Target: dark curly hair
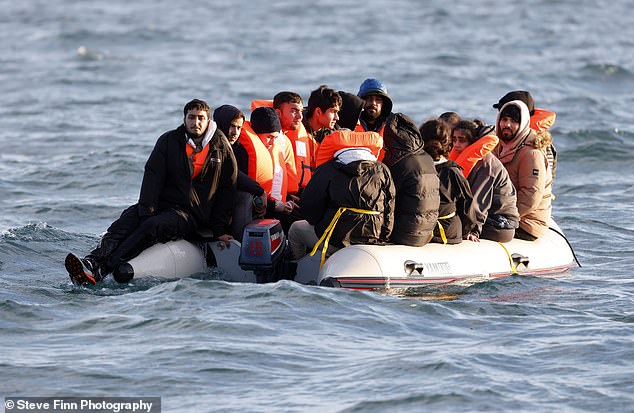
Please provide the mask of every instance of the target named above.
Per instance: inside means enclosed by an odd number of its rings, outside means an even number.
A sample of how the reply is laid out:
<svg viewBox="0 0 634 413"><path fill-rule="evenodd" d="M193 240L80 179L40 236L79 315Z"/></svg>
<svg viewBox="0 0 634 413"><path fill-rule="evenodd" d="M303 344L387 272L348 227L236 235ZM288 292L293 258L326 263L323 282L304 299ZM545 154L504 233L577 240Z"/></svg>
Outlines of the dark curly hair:
<svg viewBox="0 0 634 413"><path fill-rule="evenodd" d="M449 129L445 123L437 119L433 119L425 122L420 126L419 130L425 143L424 146L425 151L435 160L439 160L442 156L447 157L452 149L452 144L451 129Z"/></svg>

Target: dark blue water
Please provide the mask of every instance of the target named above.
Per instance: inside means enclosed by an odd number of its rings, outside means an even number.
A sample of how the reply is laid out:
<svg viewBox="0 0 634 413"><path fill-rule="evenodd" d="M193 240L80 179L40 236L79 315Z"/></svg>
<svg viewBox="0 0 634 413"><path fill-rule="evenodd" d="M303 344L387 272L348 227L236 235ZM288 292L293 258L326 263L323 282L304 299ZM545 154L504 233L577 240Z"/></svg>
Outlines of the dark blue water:
<svg viewBox="0 0 634 413"><path fill-rule="evenodd" d="M161 396L166 412L441 412L634 412L634 402L634 258L634 166L634 30L630 1L579 2L563 0L516 3L505 1L368 1L272 2L70 1L3 1L0 17L0 325L0 396ZM109 282L94 288L73 288L62 265L67 251L88 252L123 208L137 200L144 163L158 135L180 124L184 102L198 96L216 107L227 102L248 111L251 98L270 98L280 90L294 90L306 98L320 83L353 93L367 76L385 81L396 108L420 122L448 110L494 122L496 111L490 106L511 89L530 89L538 106L558 113L552 132L560 155L553 214L573 245L583 267L557 279L510 277L455 290L405 297L303 286L285 281L268 285L230 284L200 276L173 282L143 281L124 286Z"/></svg>

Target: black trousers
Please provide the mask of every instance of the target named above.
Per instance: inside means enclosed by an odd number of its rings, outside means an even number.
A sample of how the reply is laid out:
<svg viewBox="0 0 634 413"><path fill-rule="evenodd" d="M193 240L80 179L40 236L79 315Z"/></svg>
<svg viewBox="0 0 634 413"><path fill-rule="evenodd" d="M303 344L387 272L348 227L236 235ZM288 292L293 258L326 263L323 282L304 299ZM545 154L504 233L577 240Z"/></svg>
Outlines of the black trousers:
<svg viewBox="0 0 634 413"><path fill-rule="evenodd" d="M538 238L523 230L522 228L517 228L515 231L515 236L513 237L520 239L530 241L534 241Z"/></svg>
<svg viewBox="0 0 634 413"><path fill-rule="evenodd" d="M502 229L496 228L490 225L484 224L480 235L480 239L485 239L503 243L511 241L515 235L515 229Z"/></svg>
<svg viewBox="0 0 634 413"><path fill-rule="evenodd" d="M157 243L162 243L172 240L189 237L196 232L197 226L195 220L189 213L173 208L162 210L153 216L141 218L138 213L138 203L125 209L119 218L111 224L106 233L102 238L98 247L93 250L87 257L93 260L100 266L102 276L112 272L119 264L132 258L147 248Z"/></svg>

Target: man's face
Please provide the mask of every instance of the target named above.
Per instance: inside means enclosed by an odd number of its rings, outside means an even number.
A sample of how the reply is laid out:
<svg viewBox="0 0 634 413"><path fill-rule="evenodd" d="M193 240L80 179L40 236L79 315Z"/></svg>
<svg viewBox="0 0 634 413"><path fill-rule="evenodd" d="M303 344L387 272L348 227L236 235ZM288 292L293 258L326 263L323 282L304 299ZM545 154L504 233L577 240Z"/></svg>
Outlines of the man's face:
<svg viewBox="0 0 634 413"><path fill-rule="evenodd" d="M459 155L461 153L469 146L469 141L465 132L461 130L457 129L452 132L453 147Z"/></svg>
<svg viewBox="0 0 634 413"><path fill-rule="evenodd" d="M517 133L519 129L519 122L517 122L509 116L505 116L500 119L499 124L500 136L498 137L504 141L509 141L513 139Z"/></svg>
<svg viewBox="0 0 634 413"><path fill-rule="evenodd" d="M275 132L267 133L257 134L263 143L267 148L267 149L272 147L276 138L278 137L280 132Z"/></svg>
<svg viewBox="0 0 634 413"><path fill-rule="evenodd" d="M227 138L228 138L230 144L232 144L236 142L240 135L244 122L244 118L240 117L239 118L233 119L230 124L229 127L228 134Z"/></svg>
<svg viewBox="0 0 634 413"><path fill-rule="evenodd" d="M318 108L316 110L316 114L318 115L318 119L320 127L330 128L330 129L334 128L336 123L339 119L338 114L340 110L340 105L336 105L328 109L325 112Z"/></svg>
<svg viewBox="0 0 634 413"><path fill-rule="evenodd" d="M371 95L364 98L365 103L364 104L364 111L367 117L371 119L377 119L381 115L383 104L383 97L375 95Z"/></svg>
<svg viewBox="0 0 634 413"><path fill-rule="evenodd" d="M290 103L282 103L278 109L276 110L280 119L281 125L283 131L293 130L297 130L302 120L302 116L303 106L301 103Z"/></svg>
<svg viewBox="0 0 634 413"><path fill-rule="evenodd" d="M191 109L187 113L184 119L184 122L187 132L195 137L199 137L203 135L207 129L209 122L209 118L206 111L202 110Z"/></svg>

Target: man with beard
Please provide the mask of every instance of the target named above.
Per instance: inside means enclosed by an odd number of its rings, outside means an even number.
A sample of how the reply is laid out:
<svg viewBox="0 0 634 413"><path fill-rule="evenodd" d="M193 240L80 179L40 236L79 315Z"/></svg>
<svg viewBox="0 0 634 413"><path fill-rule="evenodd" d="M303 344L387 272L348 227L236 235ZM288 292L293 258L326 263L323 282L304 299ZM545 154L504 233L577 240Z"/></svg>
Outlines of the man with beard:
<svg viewBox="0 0 634 413"><path fill-rule="evenodd" d="M552 188L552 175L549 169L548 161L543 143L530 128L530 114L527 106L522 100L512 100L502 106L496 120L496 133L500 140L493 153L504 165L517 192L517 205L520 217L519 228L516 229L515 238L532 241L543 235L548 230L548 220L551 214Z"/></svg>
<svg viewBox="0 0 634 413"><path fill-rule="evenodd" d="M361 85L357 95L365 101L363 112L361 114L360 121L363 131L373 131L378 133L383 137L383 131L387 117L391 114L393 104L386 87L381 81L373 78L367 78Z"/></svg>
<svg viewBox="0 0 634 413"><path fill-rule="evenodd" d="M245 121L245 115L237 108L231 105L223 105L214 110L213 115L213 119L217 124L219 129L227 137L235 156L238 167L237 186L238 191L233 216L231 228L232 235L239 241L241 241L244 227L248 224L255 218L263 217L266 210L267 200L267 196L262 186L248 175L248 156L244 147L238 139Z"/></svg>
<svg viewBox="0 0 634 413"><path fill-rule="evenodd" d="M235 198L237 166L231 147L225 136L210 119L210 107L205 101L195 99L185 104L183 124L177 128L163 134L158 140L146 164L138 203L128 207L108 229L97 248L83 259L71 253L66 256L65 266L73 283L77 285L91 285L101 280L121 263L133 257L153 244L193 236L200 227L209 228L217 239L228 243L233 237L227 233Z"/></svg>

